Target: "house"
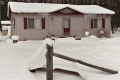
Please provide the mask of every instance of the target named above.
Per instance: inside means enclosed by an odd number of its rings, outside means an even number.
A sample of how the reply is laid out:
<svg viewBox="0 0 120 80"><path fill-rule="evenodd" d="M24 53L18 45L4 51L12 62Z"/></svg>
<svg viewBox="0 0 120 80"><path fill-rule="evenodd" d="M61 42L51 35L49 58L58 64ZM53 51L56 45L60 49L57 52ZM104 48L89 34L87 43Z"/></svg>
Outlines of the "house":
<svg viewBox="0 0 120 80"><path fill-rule="evenodd" d="M103 30L104 30L106 34L105 37L110 37L111 25L111 15L115 14L115 12L104 8L96 5L78 5L60 4L41 3L32 3L14 2L9 2L8 5L8 12L7 16L10 18L12 27L12 35L18 35L20 38L20 40L38 40L43 39L51 35L54 35L58 37L70 36L83 37L85 36L85 31L87 31L91 34L88 35L94 35L99 36L99 35L98 31Z"/></svg>
<svg viewBox="0 0 120 80"><path fill-rule="evenodd" d="M7 30L11 28L11 22L9 21L1 21L2 29L2 36L3 36L7 35L9 30Z"/></svg>

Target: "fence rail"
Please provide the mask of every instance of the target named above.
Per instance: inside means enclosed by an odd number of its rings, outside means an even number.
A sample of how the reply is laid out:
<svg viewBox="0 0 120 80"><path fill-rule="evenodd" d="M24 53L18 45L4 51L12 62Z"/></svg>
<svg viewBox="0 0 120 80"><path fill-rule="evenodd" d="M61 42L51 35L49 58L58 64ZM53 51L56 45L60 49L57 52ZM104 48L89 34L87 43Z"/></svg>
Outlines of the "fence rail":
<svg viewBox="0 0 120 80"><path fill-rule="evenodd" d="M46 80L53 80L53 56L55 56L55 57L59 57L59 58L65 59L65 60L69 60L69 61L75 62L86 66L88 66L92 68L98 69L98 70L102 70L102 71L108 72L108 73L112 73L113 74L119 73L118 72L110 69L107 69L108 68L101 67L96 65L90 64L83 61L82 60L79 60L63 55L57 53L53 53L53 46L49 46L49 45L47 45L47 54L46 54L47 62L46 62L46 65L47 65L46 69L44 68L43 69L39 69L48 72L46 73ZM70 73L70 74L72 73L72 74L78 74L77 72L67 71L67 70L61 70L61 69L58 69L56 71L61 71L61 72ZM55 71L55 70L54 71Z"/></svg>

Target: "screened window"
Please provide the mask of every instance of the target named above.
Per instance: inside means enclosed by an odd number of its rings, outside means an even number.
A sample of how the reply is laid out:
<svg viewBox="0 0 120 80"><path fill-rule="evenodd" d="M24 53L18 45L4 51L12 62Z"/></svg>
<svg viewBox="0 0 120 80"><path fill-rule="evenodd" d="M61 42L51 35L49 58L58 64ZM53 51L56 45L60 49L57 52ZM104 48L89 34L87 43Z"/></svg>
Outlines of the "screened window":
<svg viewBox="0 0 120 80"><path fill-rule="evenodd" d="M32 29L36 28L34 29L40 29L41 25L41 20L37 18L28 18L28 28Z"/></svg>
<svg viewBox="0 0 120 80"><path fill-rule="evenodd" d="M34 18L28 18L28 28L34 28Z"/></svg>
<svg viewBox="0 0 120 80"><path fill-rule="evenodd" d="M102 19L94 19L94 28L102 28Z"/></svg>

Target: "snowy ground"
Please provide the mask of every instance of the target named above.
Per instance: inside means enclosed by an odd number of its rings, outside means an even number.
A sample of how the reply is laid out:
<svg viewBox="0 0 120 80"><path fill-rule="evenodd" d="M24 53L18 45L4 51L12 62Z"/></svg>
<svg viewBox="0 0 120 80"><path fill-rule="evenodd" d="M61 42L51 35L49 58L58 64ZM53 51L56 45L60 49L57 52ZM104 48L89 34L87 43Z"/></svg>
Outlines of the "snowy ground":
<svg viewBox="0 0 120 80"><path fill-rule="evenodd" d="M14 44L10 41L12 40L8 40L6 41L1 41L0 44L0 80L45 80L45 72L39 72L33 73L29 72L29 71L23 63L24 61L34 54L34 53L38 48L42 46L43 42L44 41L19 41L18 43ZM78 54L82 54L99 59L109 61L111 61L111 63L115 63L120 64L120 37L112 38L100 38L100 39L93 36L88 37L82 38L82 40L74 40L74 38L62 38L56 39L56 41L54 43L54 47L62 49L68 51ZM68 67L75 69L75 68L80 70L87 71L89 75L90 74L94 73L100 75L109 76L110 74L99 70L95 70L95 69L78 64L68 61L57 58L54 58L54 65L60 65ZM83 80L83 79L77 76L75 76L64 74L58 73L54 73L54 80ZM85 79L88 80L97 80L99 79L92 77L94 78ZM120 79L120 78L116 78L112 79L113 77L112 78L108 80L115 80ZM105 79L101 79L101 80L105 80L106 78ZM113 74L112 76L114 76Z"/></svg>

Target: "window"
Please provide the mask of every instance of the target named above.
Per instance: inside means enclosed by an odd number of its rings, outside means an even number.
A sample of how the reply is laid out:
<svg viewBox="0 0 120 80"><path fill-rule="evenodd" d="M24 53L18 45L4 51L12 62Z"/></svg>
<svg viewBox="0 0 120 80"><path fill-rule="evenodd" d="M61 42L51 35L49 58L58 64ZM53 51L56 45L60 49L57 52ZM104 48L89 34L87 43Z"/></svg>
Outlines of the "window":
<svg viewBox="0 0 120 80"><path fill-rule="evenodd" d="M35 21L35 27L36 29L40 29L41 25L41 20L36 18Z"/></svg>
<svg viewBox="0 0 120 80"><path fill-rule="evenodd" d="M97 19L93 19L92 17L91 22L91 29L96 28L105 28L105 20L106 22L105 18Z"/></svg>
<svg viewBox="0 0 120 80"><path fill-rule="evenodd" d="M31 29L40 29L41 27L41 20L38 18L28 18L28 28Z"/></svg>
<svg viewBox="0 0 120 80"><path fill-rule="evenodd" d="M64 19L64 24L63 22L64 28L69 28L69 21L71 20L67 19Z"/></svg>
<svg viewBox="0 0 120 80"><path fill-rule="evenodd" d="M34 28L34 18L28 18L28 28Z"/></svg>
<svg viewBox="0 0 120 80"><path fill-rule="evenodd" d="M102 28L102 19L94 19L94 28Z"/></svg>
<svg viewBox="0 0 120 80"><path fill-rule="evenodd" d="M25 17L24 16L23 21L24 25L23 23L24 29L29 29L27 28L32 29L45 29L46 28L45 25L46 27L45 22L46 21L45 18L40 18L42 19L38 18L29 18Z"/></svg>

